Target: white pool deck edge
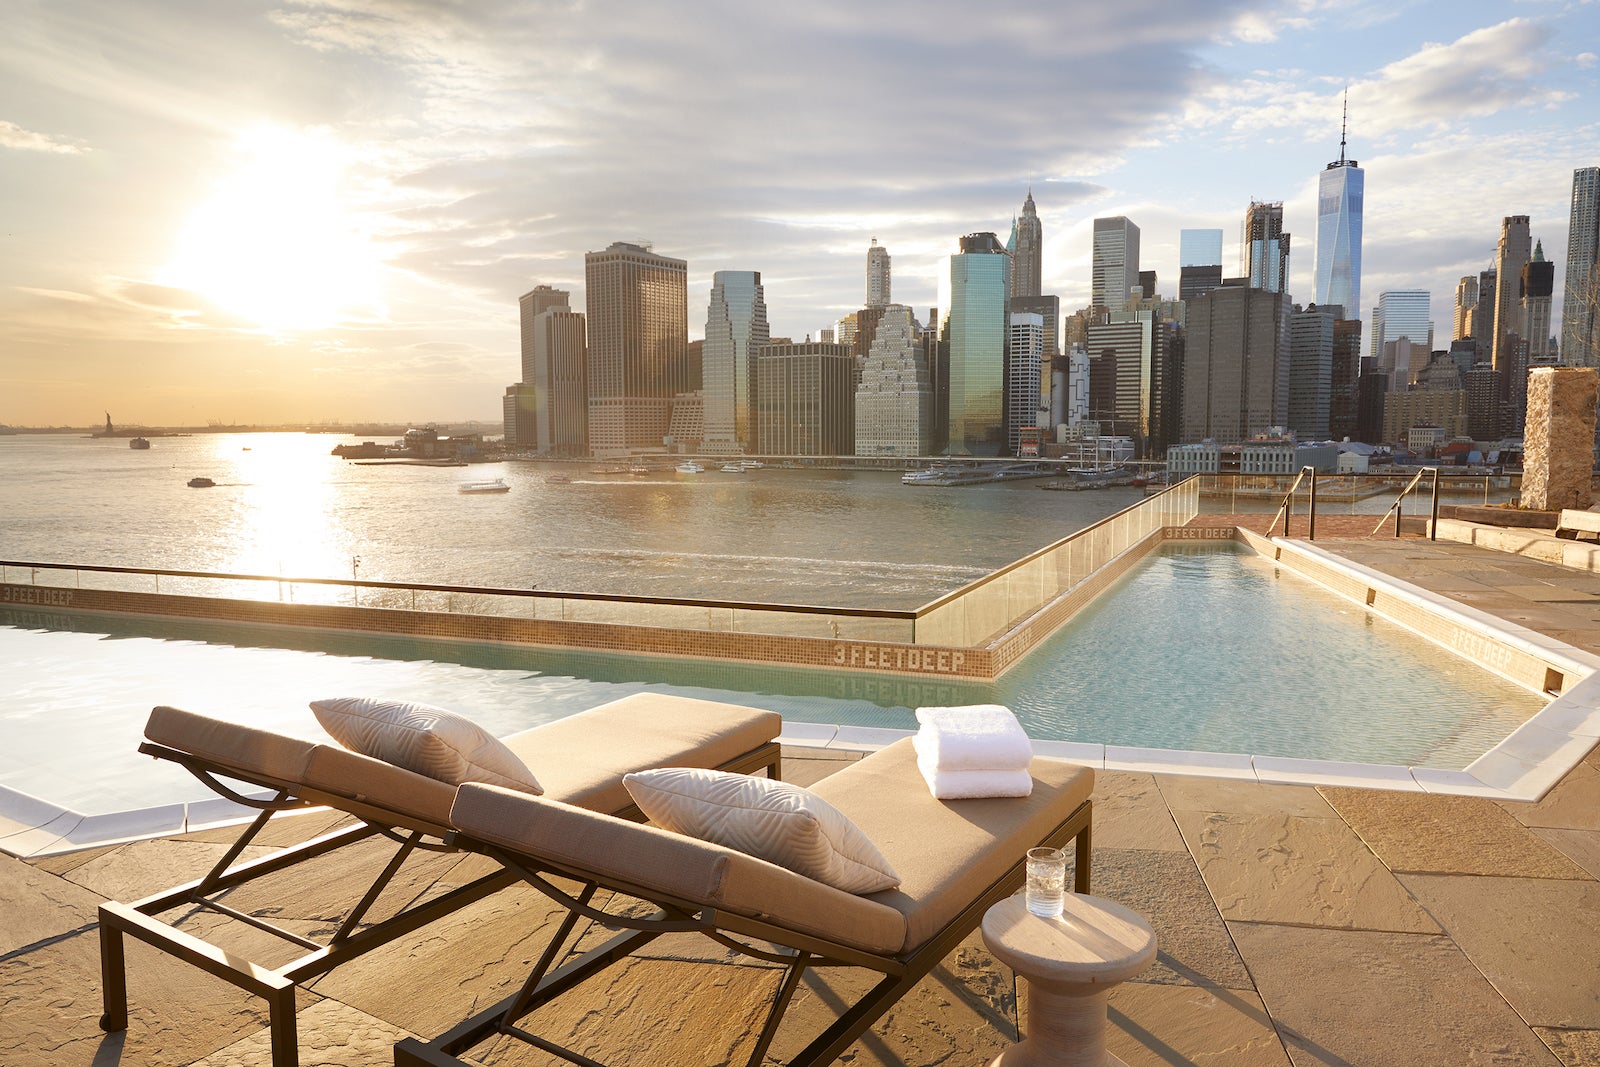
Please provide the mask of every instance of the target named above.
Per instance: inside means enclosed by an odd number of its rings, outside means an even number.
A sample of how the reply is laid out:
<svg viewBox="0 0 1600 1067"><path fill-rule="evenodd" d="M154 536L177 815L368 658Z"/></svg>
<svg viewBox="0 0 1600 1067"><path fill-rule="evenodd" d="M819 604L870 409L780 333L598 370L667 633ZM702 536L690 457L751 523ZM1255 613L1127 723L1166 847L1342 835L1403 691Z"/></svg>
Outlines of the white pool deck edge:
<svg viewBox="0 0 1600 1067"><path fill-rule="evenodd" d="M1207 777L1275 784L1366 788L1526 802L1541 800L1600 740L1600 658L1549 636L1448 599L1301 541L1273 538L1278 557L1297 555L1359 578L1367 586L1420 607L1472 633L1522 651L1579 680L1464 770L1454 771L1433 768L1040 740L1033 741L1035 756L1083 764L1095 769ZM98 815L84 815L0 785L0 851L23 858L35 858L248 821L256 812L219 798ZM778 740L790 748L857 753L884 748L914 731L786 721ZM1382 616L1381 609L1362 603L1362 607Z"/></svg>

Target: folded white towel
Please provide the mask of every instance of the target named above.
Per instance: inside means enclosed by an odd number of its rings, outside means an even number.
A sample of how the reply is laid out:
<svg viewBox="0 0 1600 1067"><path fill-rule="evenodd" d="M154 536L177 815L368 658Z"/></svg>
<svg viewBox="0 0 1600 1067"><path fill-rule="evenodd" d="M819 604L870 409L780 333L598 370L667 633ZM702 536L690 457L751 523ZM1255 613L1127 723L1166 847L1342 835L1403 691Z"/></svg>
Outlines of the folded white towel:
<svg viewBox="0 0 1600 1067"><path fill-rule="evenodd" d="M1033 756L1031 741L1011 711L1000 705L975 705L963 707L924 707L917 710L916 715L921 727L916 737L917 751L935 769L944 771L991 770L1022 770L1027 768Z"/></svg>
<svg viewBox="0 0 1600 1067"><path fill-rule="evenodd" d="M1027 770L979 770L953 771L933 770L919 760L918 766L932 794L936 799L945 800L996 797L1028 797L1032 792L1032 778Z"/></svg>

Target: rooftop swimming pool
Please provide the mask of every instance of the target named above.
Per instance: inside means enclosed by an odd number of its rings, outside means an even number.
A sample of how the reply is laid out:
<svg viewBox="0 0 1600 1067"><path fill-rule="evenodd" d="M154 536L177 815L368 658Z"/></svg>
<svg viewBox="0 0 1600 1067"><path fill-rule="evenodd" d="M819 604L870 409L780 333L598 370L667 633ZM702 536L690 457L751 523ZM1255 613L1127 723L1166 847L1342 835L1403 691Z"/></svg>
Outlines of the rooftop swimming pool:
<svg viewBox="0 0 1600 1067"><path fill-rule="evenodd" d="M387 695L450 707L503 735L646 689L759 706L780 712L797 735L805 724L834 724L859 729L914 730L916 706L998 702L1011 707L1035 740L1456 769L1477 759L1542 708L1546 701L1240 546L1169 544L1142 560L1112 588L995 683L927 682L914 678L218 623L60 612L0 610L0 661L10 664L3 687L6 744L0 752L0 786L79 813L96 814L208 799L208 790L175 768L140 757L135 751L150 707L168 704L290 732L321 734L306 704L312 699L340 695Z"/></svg>

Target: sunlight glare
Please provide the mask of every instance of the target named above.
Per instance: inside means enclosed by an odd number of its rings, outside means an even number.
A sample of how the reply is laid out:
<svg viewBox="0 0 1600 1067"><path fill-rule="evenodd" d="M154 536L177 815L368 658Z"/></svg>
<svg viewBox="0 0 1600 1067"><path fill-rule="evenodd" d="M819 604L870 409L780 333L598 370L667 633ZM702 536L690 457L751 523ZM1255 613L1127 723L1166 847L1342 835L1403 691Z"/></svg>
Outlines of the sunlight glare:
<svg viewBox="0 0 1600 1067"><path fill-rule="evenodd" d="M308 330L334 325L342 315L378 308L378 257L340 196L340 181L347 152L328 135L263 127L242 136L237 146L239 166L216 185L213 195L194 212L179 242L177 256L160 277L164 284L189 289L269 330Z"/></svg>

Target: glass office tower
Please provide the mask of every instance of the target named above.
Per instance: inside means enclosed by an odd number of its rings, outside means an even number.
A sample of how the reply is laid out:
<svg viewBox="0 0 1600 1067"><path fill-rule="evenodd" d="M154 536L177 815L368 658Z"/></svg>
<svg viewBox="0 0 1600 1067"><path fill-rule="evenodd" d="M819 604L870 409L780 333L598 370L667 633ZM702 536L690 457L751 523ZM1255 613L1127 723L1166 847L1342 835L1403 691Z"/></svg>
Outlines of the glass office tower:
<svg viewBox="0 0 1600 1067"><path fill-rule="evenodd" d="M744 452L753 449L755 430L755 372L752 363L758 348L769 341L769 326L760 272L752 271L715 271L713 284L709 300L703 354L705 449L717 452Z"/></svg>
<svg viewBox="0 0 1600 1067"><path fill-rule="evenodd" d="M1362 307L1360 293L1364 174L1355 160L1345 159L1343 139L1340 159L1327 165L1320 178L1316 246L1315 303L1319 305L1338 305L1344 307L1346 316L1358 316Z"/></svg>
<svg viewBox="0 0 1600 1067"><path fill-rule="evenodd" d="M1007 302L1009 295L1010 257L994 233L975 233L960 239L960 252L949 259L949 268L941 279L941 305L947 309L941 340L948 345L948 448L952 454L999 455L1002 444Z"/></svg>

